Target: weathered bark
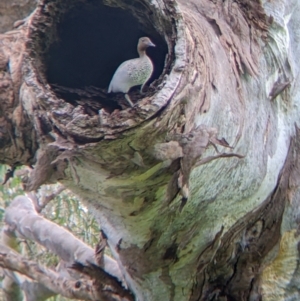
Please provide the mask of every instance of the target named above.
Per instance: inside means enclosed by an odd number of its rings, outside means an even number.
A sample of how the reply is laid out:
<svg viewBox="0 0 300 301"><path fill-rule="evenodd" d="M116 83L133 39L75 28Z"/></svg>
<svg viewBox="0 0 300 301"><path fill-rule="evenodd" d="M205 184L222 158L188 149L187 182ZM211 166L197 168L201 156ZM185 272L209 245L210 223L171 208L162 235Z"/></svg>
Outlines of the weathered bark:
<svg viewBox="0 0 300 301"><path fill-rule="evenodd" d="M0 265L4 268L6 268L4 271L4 278L2 284L3 296L4 300L23 300L23 292L26 297L26 301L43 301L56 294L44 286L39 282L32 282L22 275L17 273L13 269ZM0 247L1 256L8 256L7 251L12 252L20 252L20 247L19 242L15 231L11 231L8 226L3 226L1 234L1 249Z"/></svg>
<svg viewBox="0 0 300 301"><path fill-rule="evenodd" d="M7 31L12 29L15 26L17 26L23 22L22 20L26 17L35 9L37 2L36 0L20 0L13 2L9 0L2 0L0 4L0 33L3 33Z"/></svg>
<svg viewBox="0 0 300 301"><path fill-rule="evenodd" d="M94 250L89 247L65 229L59 226L37 214L31 201L25 197L17 197L6 210L5 221L6 225L20 237L34 241L45 247L71 266L76 260L83 263L88 262L95 264ZM103 262L103 268L116 277L122 279L121 274L116 262L109 257L105 255Z"/></svg>
<svg viewBox="0 0 300 301"><path fill-rule="evenodd" d="M59 181L82 197L98 219L111 251L117 261L130 289L139 300L287 300L298 295L298 239L299 165L298 161L299 71L299 5L297 1L240 1L148 0L132 2L124 0L86 1L45 1L41 2L31 17L16 30L1 36L0 53L1 143L0 154L1 162L15 166L23 164L35 166L25 183L26 190L36 190L41 184ZM158 72L146 95L141 96L133 90L134 108L126 108L122 96L107 96L105 91L112 73L119 62L120 53L141 33L150 36L159 46L152 58ZM89 20L88 31L76 36L71 30L79 20ZM137 19L142 29L125 32L125 23L133 22L132 16ZM92 43L90 48L81 49L81 38ZM109 19L115 20L110 29L100 30ZM99 82L98 89L82 87L95 84L95 76ZM74 54L73 66L68 59L68 54ZM120 50L117 42L126 35ZM288 265L288 272L284 273L283 265ZM94 44L95 39L102 42Z"/></svg>
<svg viewBox="0 0 300 301"><path fill-rule="evenodd" d="M3 236L7 238L16 236L34 241L45 247L61 258L60 267L56 272L31 262L14 253L9 247L11 244L1 245L1 255L0 266L26 275L43 285L45 300L53 294L60 294L64 296L78 299L91 300L99 299L110 300L106 295L114 294L123 295L123 300L132 300L132 296L122 285L123 278L116 262L108 256L103 254L101 262L101 268L97 266L98 262L95 261L94 251L63 228L47 220L41 216L35 211L33 202L28 198L20 196L15 198L8 208L6 209L5 220L7 227L6 231L3 231ZM73 262L84 263L89 263L97 272L98 282L82 283L79 280L78 274L70 273ZM9 240L4 238L3 243ZM101 270L106 270L106 273ZM49 289L46 292L45 288Z"/></svg>
<svg viewBox="0 0 300 301"><path fill-rule="evenodd" d="M48 287L53 291L62 295L68 298L72 298L84 300L96 300L101 298L101 295L98 294L91 280L72 280L66 279L62 277L57 273L50 269L48 269L35 262L27 260L21 256L17 253L3 245L0 245L1 252L0 253L0 266L11 270L16 271L27 276L32 279Z"/></svg>

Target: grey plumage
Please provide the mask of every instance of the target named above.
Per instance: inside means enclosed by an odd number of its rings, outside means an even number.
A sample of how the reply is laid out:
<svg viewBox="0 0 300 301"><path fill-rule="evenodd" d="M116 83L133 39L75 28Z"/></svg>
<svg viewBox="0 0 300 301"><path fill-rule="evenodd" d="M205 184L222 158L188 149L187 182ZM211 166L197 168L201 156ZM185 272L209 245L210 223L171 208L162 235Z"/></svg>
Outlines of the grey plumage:
<svg viewBox="0 0 300 301"><path fill-rule="evenodd" d="M141 93L143 90L144 86L151 76L153 71L153 65L151 59L147 55L145 50L149 47L155 47L155 46L148 37L143 37L138 40L137 50L139 54L138 58L128 60L124 62L118 67L113 76L108 89L108 93L114 92L115 93L120 92L125 93L125 97L131 106L133 105L128 94L127 94L132 87L136 86L141 85Z"/></svg>

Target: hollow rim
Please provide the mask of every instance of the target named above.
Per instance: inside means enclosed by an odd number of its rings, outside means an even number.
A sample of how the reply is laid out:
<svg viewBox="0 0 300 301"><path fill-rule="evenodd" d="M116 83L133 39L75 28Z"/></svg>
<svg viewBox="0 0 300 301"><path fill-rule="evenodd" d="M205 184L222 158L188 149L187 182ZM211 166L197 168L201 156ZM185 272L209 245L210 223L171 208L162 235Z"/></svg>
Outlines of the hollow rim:
<svg viewBox="0 0 300 301"><path fill-rule="evenodd" d="M34 92L36 96L36 102L51 112L48 116L52 124L62 132L75 138L84 139L88 142L96 141L104 138L111 139L124 131L135 127L143 122L156 116L161 110L167 106L175 94L186 65L186 43L183 18L177 5L174 1L170 2L161 0L148 2L143 1L143 4L148 6L155 13L156 17L159 21L157 26L158 30L162 30L162 23L167 22L171 24L173 33L159 32L163 35L168 46L168 55L174 57L169 73L162 74L163 78L159 88L152 96L141 99L133 108L129 108L121 111L116 114L108 114L103 109L99 111L99 115L91 118L82 112L58 97L52 90L45 77L45 66L43 66L43 60L42 55L56 37L56 24L63 14L67 12L70 8L66 2L55 0L52 1L44 0L38 6L31 18L26 46L26 56L24 60L27 70L25 67L24 78L26 83ZM116 1L122 5L126 6L126 2ZM165 7L166 9L160 11L159 7ZM67 118L61 119L62 114ZM75 3L83 3L79 0ZM51 26L52 30L48 30ZM73 0L73 5L76 5ZM72 116L67 117L68 114Z"/></svg>

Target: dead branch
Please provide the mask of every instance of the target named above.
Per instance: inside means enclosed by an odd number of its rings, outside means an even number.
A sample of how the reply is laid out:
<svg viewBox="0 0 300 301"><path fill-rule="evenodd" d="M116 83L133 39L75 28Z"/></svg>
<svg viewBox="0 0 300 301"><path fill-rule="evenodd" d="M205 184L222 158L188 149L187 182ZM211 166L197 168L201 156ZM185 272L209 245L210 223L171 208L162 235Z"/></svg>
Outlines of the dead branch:
<svg viewBox="0 0 300 301"><path fill-rule="evenodd" d="M94 287L92 282L89 280L79 280L81 281L68 280L60 276L56 272L37 263L26 259L11 249L7 247L0 243L0 266L3 268L18 272L42 284L52 291L56 292L56 293L68 298L82 299L85 300L97 300L98 295Z"/></svg>
<svg viewBox="0 0 300 301"><path fill-rule="evenodd" d="M71 263L78 261L82 263L89 262L95 263L94 252L95 251L62 227L46 219L37 213L32 202L28 197L22 196L17 196L6 210L5 221L8 226L20 236L24 238L29 239L36 242L50 250L66 262ZM113 275L122 280L122 276L117 264L113 259L106 255L104 257L104 265L103 267L108 273Z"/></svg>

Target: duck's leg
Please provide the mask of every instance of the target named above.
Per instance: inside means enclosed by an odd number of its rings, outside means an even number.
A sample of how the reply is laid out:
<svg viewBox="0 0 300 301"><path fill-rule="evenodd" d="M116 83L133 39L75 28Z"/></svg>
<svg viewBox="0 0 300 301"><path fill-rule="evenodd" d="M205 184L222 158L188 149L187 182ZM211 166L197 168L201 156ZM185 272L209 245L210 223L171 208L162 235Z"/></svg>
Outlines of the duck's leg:
<svg viewBox="0 0 300 301"><path fill-rule="evenodd" d="M140 94L144 95L146 93L144 92L143 91L144 87L146 83L145 83L141 86L140 90Z"/></svg>
<svg viewBox="0 0 300 301"><path fill-rule="evenodd" d="M125 97L125 98L131 107L133 107L134 106L128 94L126 92Z"/></svg>

